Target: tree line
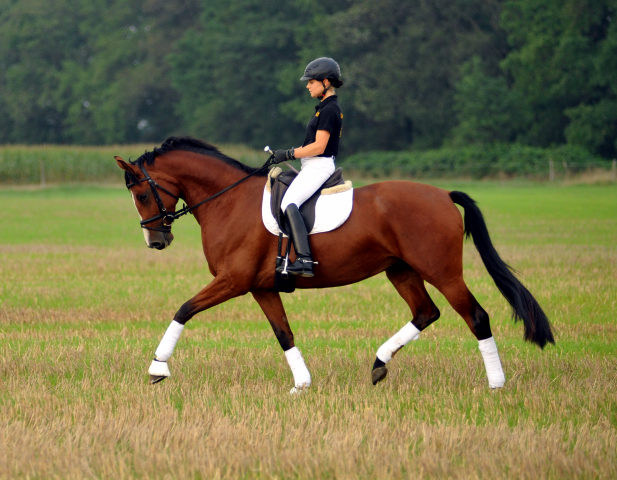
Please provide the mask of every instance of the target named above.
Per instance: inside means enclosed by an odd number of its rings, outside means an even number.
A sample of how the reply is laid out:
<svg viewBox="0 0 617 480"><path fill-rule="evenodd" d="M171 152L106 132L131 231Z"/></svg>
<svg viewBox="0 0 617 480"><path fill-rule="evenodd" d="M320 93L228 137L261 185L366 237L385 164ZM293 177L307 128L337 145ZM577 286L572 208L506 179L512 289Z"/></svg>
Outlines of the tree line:
<svg viewBox="0 0 617 480"><path fill-rule="evenodd" d="M0 143L106 144L162 141L169 134L189 134L209 141L285 148L300 143L314 104L299 79L307 62L319 56L331 56L340 63L345 84L340 91L340 102L345 116L343 152L437 148L500 143L517 143L538 147L572 144L609 159L617 154L617 29L615 19L617 0L293 0L61 0L0 0Z"/></svg>

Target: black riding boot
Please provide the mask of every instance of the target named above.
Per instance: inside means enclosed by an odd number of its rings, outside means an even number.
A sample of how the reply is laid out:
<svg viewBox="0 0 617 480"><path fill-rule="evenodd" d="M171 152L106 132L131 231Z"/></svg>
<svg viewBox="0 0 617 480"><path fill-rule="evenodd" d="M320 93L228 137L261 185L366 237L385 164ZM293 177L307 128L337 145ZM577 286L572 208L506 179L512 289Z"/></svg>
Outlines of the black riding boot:
<svg viewBox="0 0 617 480"><path fill-rule="evenodd" d="M313 277L313 263L310 250L307 230L302 217L298 208L295 204L290 204L286 209L285 213L289 224L294 247L297 257L296 261L288 265L286 270L289 274L298 275L305 277ZM277 271L282 272L284 268L284 265L277 268Z"/></svg>

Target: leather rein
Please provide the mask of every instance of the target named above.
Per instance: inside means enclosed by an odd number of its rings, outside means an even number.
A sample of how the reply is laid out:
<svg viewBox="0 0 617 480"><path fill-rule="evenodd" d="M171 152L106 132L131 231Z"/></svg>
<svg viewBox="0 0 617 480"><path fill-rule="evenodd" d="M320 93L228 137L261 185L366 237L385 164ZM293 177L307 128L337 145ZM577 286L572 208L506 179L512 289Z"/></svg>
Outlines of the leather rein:
<svg viewBox="0 0 617 480"><path fill-rule="evenodd" d="M159 193L159 189L175 199L180 201L180 197L170 192L152 179L142 162L137 163L140 169L145 176L125 186L129 189L137 184L147 181L149 184L159 210L159 214L144 220L140 221L141 228L149 230L162 232L166 233L171 231L171 226L175 220L189 213L198 207L212 200L238 185L254 175L270 167L273 163L274 155L271 156L264 165L250 174L213 195L190 207L185 204L180 210L171 212L167 210L163 202ZM152 227L148 227L147 224L163 219L162 228Z"/></svg>

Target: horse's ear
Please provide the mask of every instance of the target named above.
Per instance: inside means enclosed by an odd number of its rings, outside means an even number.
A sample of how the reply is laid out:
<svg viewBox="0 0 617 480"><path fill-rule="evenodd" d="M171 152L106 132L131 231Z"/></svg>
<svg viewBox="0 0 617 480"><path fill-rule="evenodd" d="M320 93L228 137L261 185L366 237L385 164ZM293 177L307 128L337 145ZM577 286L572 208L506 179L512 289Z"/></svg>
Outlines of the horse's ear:
<svg viewBox="0 0 617 480"><path fill-rule="evenodd" d="M121 157L117 156L114 157L118 164L119 168L120 168L126 171L134 174L137 173L136 170L135 166L131 165L124 161Z"/></svg>

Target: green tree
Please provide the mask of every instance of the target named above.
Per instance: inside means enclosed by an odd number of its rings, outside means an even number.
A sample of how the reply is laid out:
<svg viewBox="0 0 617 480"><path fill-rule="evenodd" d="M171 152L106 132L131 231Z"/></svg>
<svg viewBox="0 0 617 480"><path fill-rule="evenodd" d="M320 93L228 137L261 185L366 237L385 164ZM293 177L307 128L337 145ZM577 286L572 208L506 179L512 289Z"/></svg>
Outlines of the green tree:
<svg viewBox="0 0 617 480"><path fill-rule="evenodd" d="M456 123L454 111L454 89L460 77L460 66L474 55L479 55L490 69L495 69L498 61L505 55L505 38L497 23L501 1L448 1L426 2L422 0L359 0L348 9L332 16L327 23L330 42L346 66L349 91L350 112L354 121L351 134L356 147L394 149L412 146L419 148L440 146Z"/></svg>
<svg viewBox="0 0 617 480"><path fill-rule="evenodd" d="M516 0L505 3L502 18L502 25L508 33L508 38L512 50L502 63L505 72L512 76L514 89L522 94L531 107L534 117L529 128L520 138L527 143L540 146L570 142L584 145L603 155L613 155L615 151L615 120L614 110L617 80L615 65L615 27L613 18L617 4L614 0L566 0L562 2L551 0Z"/></svg>
<svg viewBox="0 0 617 480"><path fill-rule="evenodd" d="M239 142L261 147L267 143L281 147L299 143L303 134L303 127L291 122L280 110L279 105L298 93L280 87L287 77L298 80L300 76L297 56L296 29L310 17L310 12L305 10L301 2L281 2L277 0L213 0L204 5L199 27L187 33L168 58L173 67L172 76L174 87L182 94L176 112L184 118L186 129L196 135L216 142Z"/></svg>
<svg viewBox="0 0 617 480"><path fill-rule="evenodd" d="M27 0L16 2L5 0L0 8L0 58L2 99L1 106L5 109L0 116L6 116L11 129L2 133L4 141L29 142L58 142L63 140L62 129L62 112L55 100L55 93L60 82L59 75L65 55L76 55L84 38L79 31L80 19L68 1Z"/></svg>
<svg viewBox="0 0 617 480"><path fill-rule="evenodd" d="M261 146L265 141L280 144L298 144L314 103L298 80L306 63L319 56L334 57L341 65L345 85L341 90L340 102L345 116L342 147L342 152L370 148L397 148L439 146L456 122L453 107L454 89L460 75L460 64L478 52L493 70L505 53L505 38L498 25L499 1L443 1L430 3L420 0L358 0L353 2L312 0L281 3L273 1L239 0L233 2L213 1L204 7L200 26L187 34L170 58L173 67L174 85L181 95L178 113L187 121L187 129L218 141L239 141Z"/></svg>
<svg viewBox="0 0 617 480"><path fill-rule="evenodd" d="M595 17L596 22L592 24L596 31L596 35L599 39L593 60L593 72L588 81L589 94L580 105L564 111L571 121L564 133L568 143L584 146L591 151L598 153L606 157L613 158L617 155L617 23L615 17L617 13L617 1L606 5L604 11Z"/></svg>
<svg viewBox="0 0 617 480"><path fill-rule="evenodd" d="M180 120L173 112L178 95L170 85L169 66L164 59L174 43L196 20L200 7L199 0L89 0L74 2L66 0L21 0L17 2L5 0L0 5L0 91L3 99L0 103L1 116L6 118L7 129L2 134L5 141L36 143L48 142L95 143L132 142L159 139L180 127Z"/></svg>
<svg viewBox="0 0 617 480"><path fill-rule="evenodd" d="M518 91L510 89L504 76L493 76L486 74L479 57L475 57L470 61L464 64L462 68L462 77L457 86L455 97L455 109L458 121L452 132L452 144L457 145L463 145L479 143L508 143L516 141L518 136L528 128L531 118L531 111L524 98Z"/></svg>

